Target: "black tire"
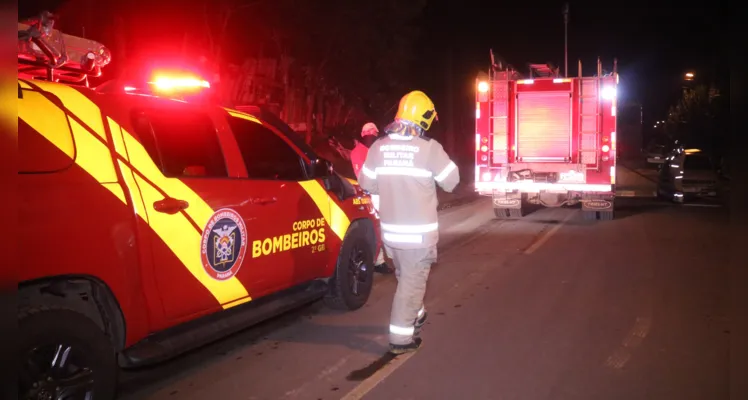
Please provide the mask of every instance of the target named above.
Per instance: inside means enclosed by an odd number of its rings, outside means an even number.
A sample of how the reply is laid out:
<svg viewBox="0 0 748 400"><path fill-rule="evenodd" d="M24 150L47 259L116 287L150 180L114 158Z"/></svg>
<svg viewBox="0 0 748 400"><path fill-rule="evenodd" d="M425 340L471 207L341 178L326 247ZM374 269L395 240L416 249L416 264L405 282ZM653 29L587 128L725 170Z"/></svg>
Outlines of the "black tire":
<svg viewBox="0 0 748 400"><path fill-rule="evenodd" d="M45 390L56 399L55 391L62 387L72 388L79 387L76 393L92 391L94 400L108 400L115 399L118 369L113 344L97 325L87 317L77 312L65 309L54 309L41 307L24 310L19 316L20 349L19 379L18 383L19 399L37 398L39 390ZM51 360L60 360L60 375L48 380L47 377L56 373L51 368L46 371L41 368L32 368L33 365L41 365L48 355L52 355ZM54 354L63 354L55 359ZM80 397L62 397L73 399ZM34 364L35 359L41 363Z"/></svg>
<svg viewBox="0 0 748 400"><path fill-rule="evenodd" d="M365 305L372 291L374 278L374 257L373 250L374 246L371 242L372 235L367 234L365 227L359 224L354 224L347 232L342 245L334 274L329 282L330 289L324 300L327 306L333 309L348 311L359 309Z"/></svg>

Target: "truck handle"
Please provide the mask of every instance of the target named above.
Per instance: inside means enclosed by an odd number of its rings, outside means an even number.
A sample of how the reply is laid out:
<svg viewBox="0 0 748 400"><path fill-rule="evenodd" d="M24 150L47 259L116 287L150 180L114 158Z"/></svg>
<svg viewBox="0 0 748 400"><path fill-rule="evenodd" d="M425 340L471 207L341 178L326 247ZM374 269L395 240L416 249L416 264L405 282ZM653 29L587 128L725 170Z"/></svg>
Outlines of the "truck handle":
<svg viewBox="0 0 748 400"><path fill-rule="evenodd" d="M273 203L277 202L277 198L275 197L266 197L262 198L253 198L249 201L253 204L260 205L264 205Z"/></svg>
<svg viewBox="0 0 748 400"><path fill-rule="evenodd" d="M161 200L160 200L153 203L153 206L156 211L172 215L177 213L189 207L188 201L171 198L166 198Z"/></svg>

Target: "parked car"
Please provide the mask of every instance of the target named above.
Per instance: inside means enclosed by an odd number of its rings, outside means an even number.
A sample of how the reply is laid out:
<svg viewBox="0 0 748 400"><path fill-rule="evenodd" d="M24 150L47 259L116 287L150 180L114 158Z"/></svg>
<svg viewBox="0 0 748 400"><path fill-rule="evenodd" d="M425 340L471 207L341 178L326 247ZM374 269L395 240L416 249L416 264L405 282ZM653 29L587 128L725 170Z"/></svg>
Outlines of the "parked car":
<svg viewBox="0 0 748 400"><path fill-rule="evenodd" d="M664 160L658 176L657 191L658 198L667 199L680 203L699 197L717 197L719 175L716 167L708 155L704 154L698 149L682 149L675 152Z"/></svg>

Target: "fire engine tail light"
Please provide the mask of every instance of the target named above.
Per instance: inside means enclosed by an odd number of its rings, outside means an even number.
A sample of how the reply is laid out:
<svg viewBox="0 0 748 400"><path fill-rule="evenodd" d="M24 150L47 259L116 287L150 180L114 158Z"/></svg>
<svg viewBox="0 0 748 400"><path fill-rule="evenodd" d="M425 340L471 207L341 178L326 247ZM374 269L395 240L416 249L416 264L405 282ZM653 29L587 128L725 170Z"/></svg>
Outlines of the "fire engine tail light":
<svg viewBox="0 0 748 400"><path fill-rule="evenodd" d="M484 145L482 145L480 149L483 152L487 152L488 150L488 146Z"/></svg>
<svg viewBox="0 0 748 400"><path fill-rule="evenodd" d="M604 153L608 153L610 150L610 146L606 144L602 146L602 150Z"/></svg>

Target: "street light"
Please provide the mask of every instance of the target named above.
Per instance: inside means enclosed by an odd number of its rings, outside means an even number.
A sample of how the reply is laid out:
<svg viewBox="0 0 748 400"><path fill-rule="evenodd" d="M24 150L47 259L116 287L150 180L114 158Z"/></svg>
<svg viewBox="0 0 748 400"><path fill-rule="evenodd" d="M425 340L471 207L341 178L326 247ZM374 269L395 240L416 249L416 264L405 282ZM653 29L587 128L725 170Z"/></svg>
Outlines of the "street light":
<svg viewBox="0 0 748 400"><path fill-rule="evenodd" d="M692 81L693 80L695 75L694 74L693 72L687 72L685 75L685 80L690 81Z"/></svg>

